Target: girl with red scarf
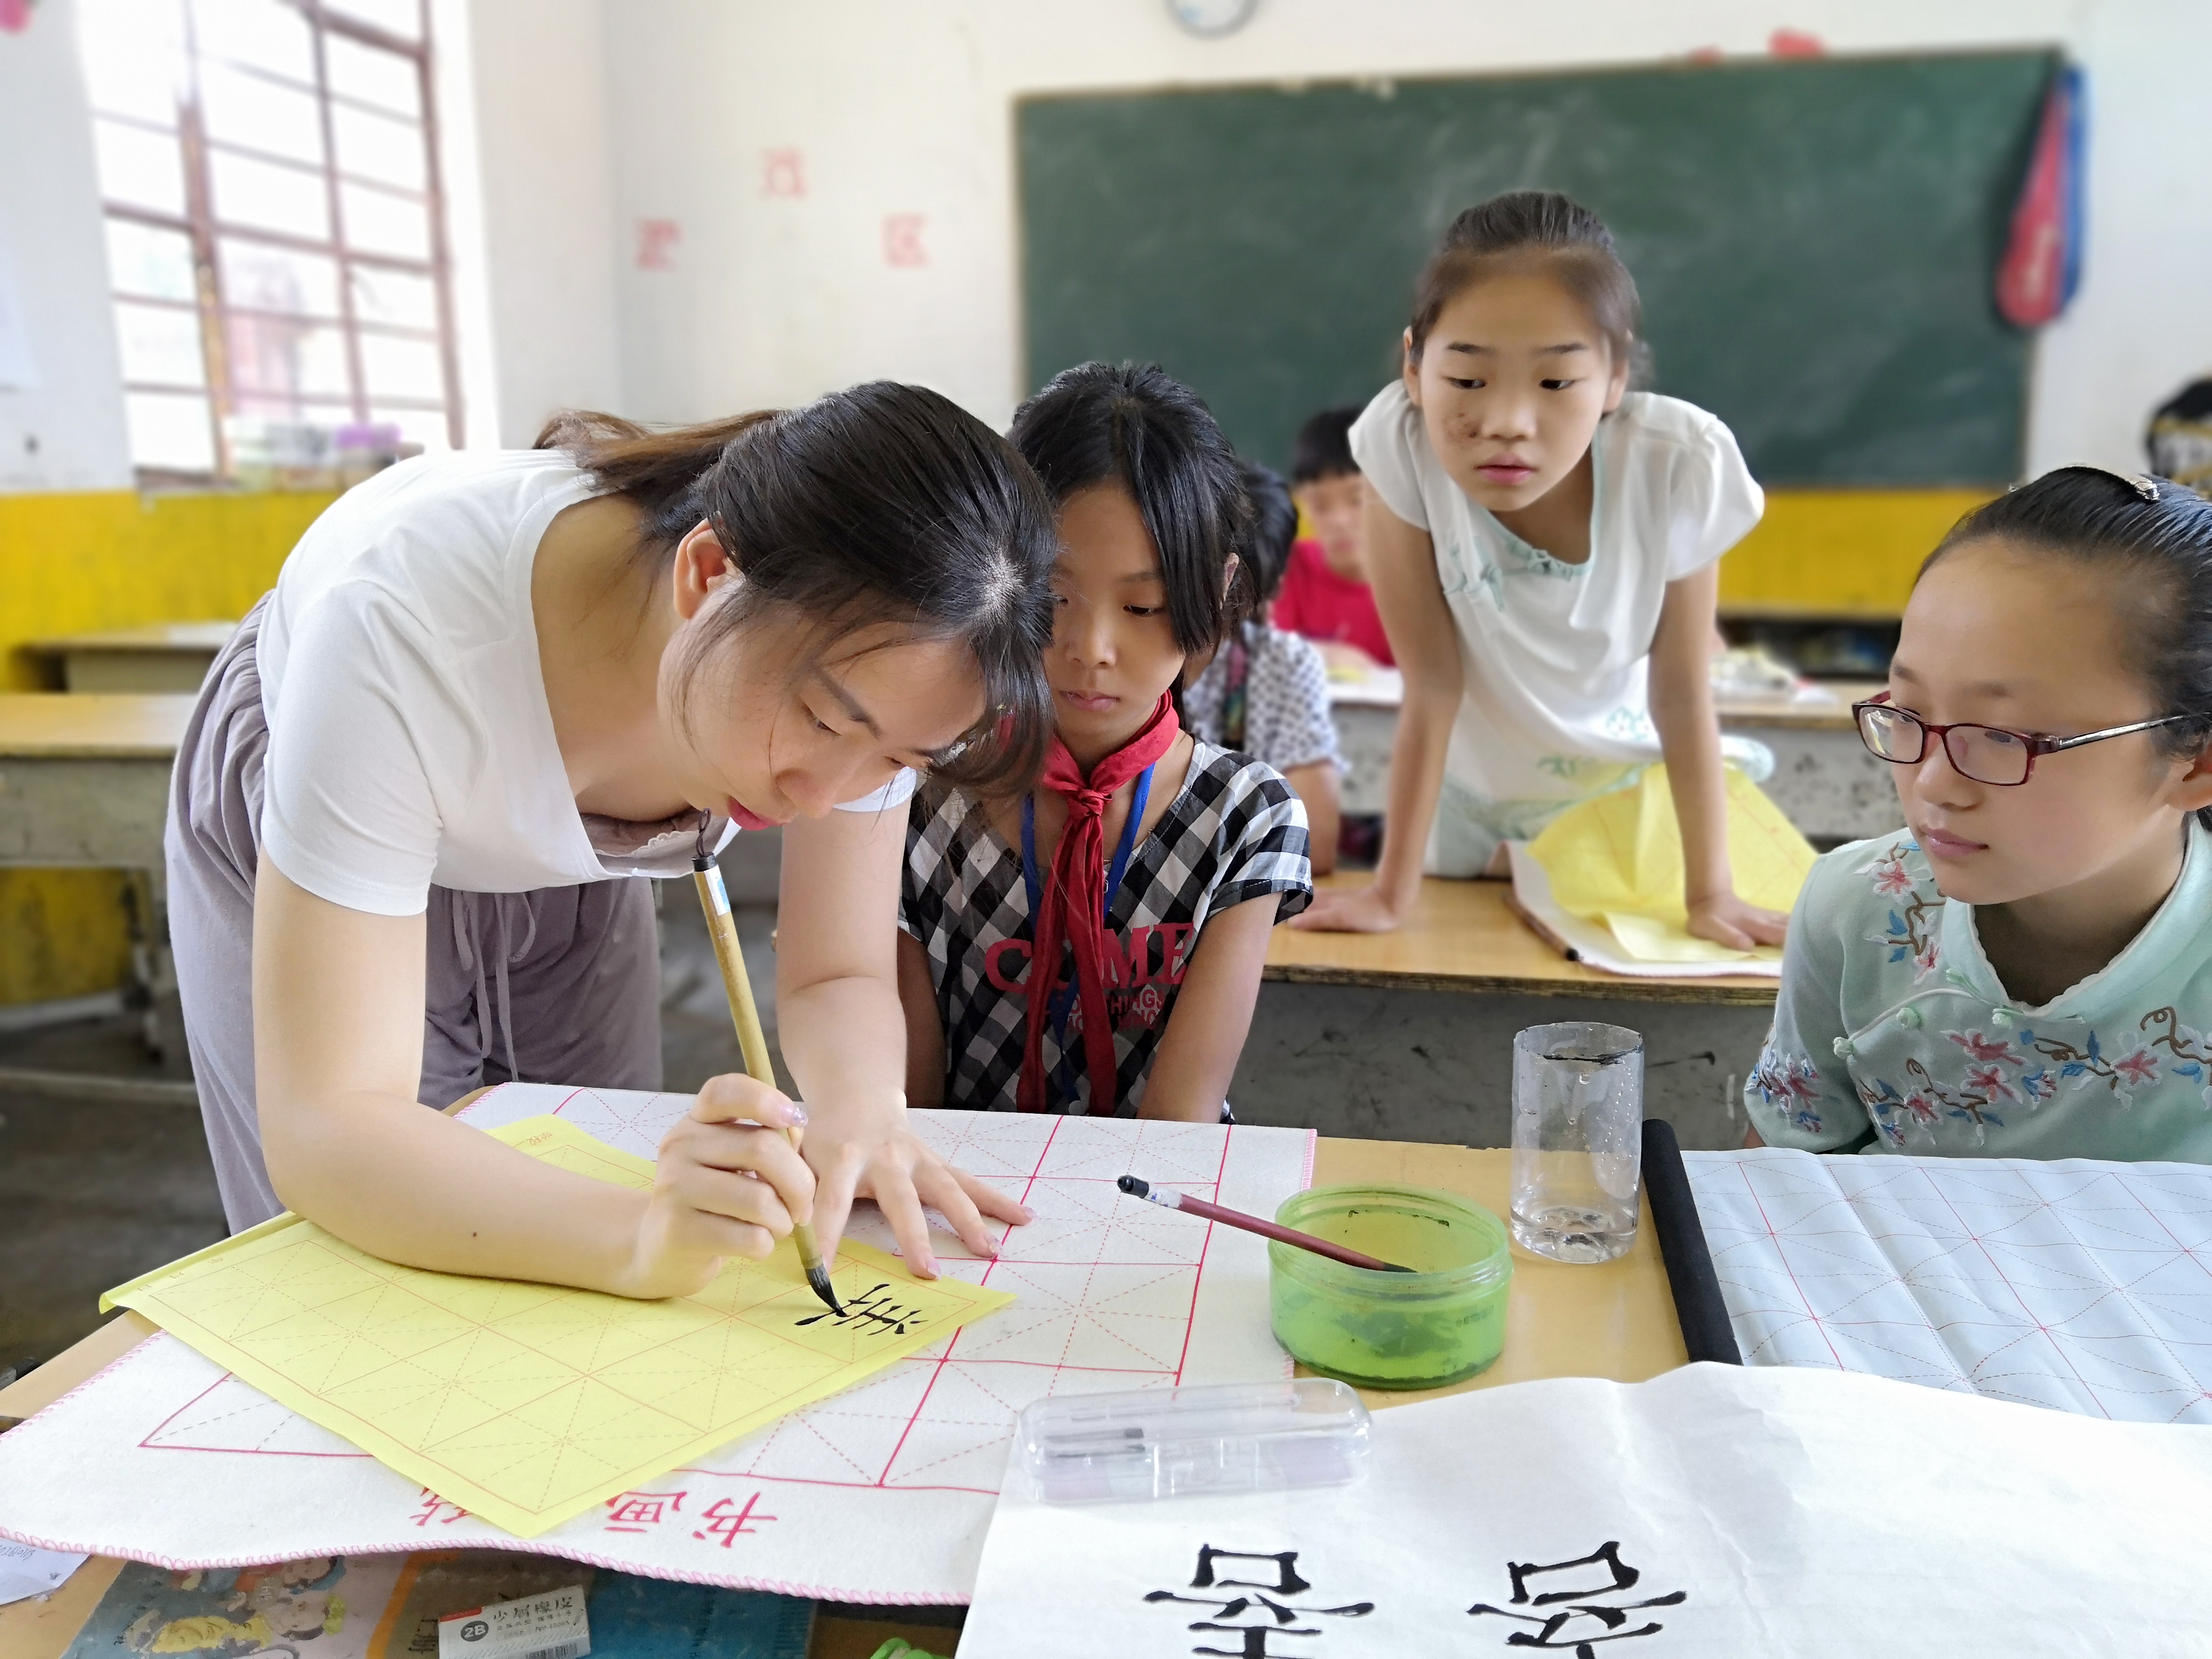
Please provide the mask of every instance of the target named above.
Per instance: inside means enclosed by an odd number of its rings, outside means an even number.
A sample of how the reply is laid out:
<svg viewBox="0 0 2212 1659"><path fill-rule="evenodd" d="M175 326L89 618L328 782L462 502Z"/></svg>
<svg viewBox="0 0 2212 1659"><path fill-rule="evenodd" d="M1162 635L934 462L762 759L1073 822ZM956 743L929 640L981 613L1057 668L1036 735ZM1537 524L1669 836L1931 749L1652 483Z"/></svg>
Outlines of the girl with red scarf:
<svg viewBox="0 0 2212 1659"><path fill-rule="evenodd" d="M901 919L900 988L907 1020L908 1104L1215 1121L1224 1115L1224 1097L1248 1030L1272 926L1311 902L1306 821L1296 794L1273 768L1201 741L1182 727L1175 702L1189 658L1210 656L1250 606L1249 583L1237 555L1252 522L1236 455L1200 399L1157 368L1091 363L1065 372L1021 408L1010 435L1055 498L1061 550L1054 572L1055 629L1046 661L1057 728L1042 776L1027 794L995 796L927 787L910 808Z"/></svg>

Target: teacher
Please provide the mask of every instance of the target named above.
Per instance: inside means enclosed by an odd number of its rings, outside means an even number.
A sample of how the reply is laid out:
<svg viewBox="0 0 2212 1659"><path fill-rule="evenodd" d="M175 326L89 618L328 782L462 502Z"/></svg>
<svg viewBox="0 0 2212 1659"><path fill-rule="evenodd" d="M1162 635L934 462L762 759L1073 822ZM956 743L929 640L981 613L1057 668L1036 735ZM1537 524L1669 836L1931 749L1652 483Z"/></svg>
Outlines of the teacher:
<svg viewBox="0 0 2212 1659"><path fill-rule="evenodd" d="M228 1220L236 1231L289 1207L368 1252L419 1267L657 1297L699 1289L730 1255L757 1258L805 1219L832 1251L855 1195L880 1205L913 1271L934 1274L922 1205L935 1206L971 1251L993 1252L982 1217L1026 1221L1022 1206L944 1163L906 1127L895 929L908 797L918 769L972 788L1026 780L1051 726L1041 656L1051 636L1052 504L1009 444L937 393L876 382L795 409L657 434L601 415L557 417L531 452L465 453L405 461L345 494L312 526L210 672L177 761L167 837L173 936L195 1076ZM782 1048L805 1108L744 1075L715 1078L661 1147L655 1189L637 1194L554 1169L431 1109L507 1078L648 1090L660 1085L657 933L646 877L689 876L696 841L783 823L777 997ZM753 1126L805 1125L801 1154Z"/></svg>

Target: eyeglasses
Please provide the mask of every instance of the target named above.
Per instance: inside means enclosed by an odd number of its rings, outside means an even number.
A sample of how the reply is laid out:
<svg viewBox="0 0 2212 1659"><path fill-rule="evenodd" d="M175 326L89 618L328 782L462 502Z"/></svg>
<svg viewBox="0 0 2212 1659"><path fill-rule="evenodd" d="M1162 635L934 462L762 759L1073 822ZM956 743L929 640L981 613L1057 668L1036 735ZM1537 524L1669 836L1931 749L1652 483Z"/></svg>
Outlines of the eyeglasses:
<svg viewBox="0 0 2212 1659"><path fill-rule="evenodd" d="M2062 738L1975 724L1934 725L1890 704L1887 694L1851 706L1865 747L1880 759L1900 765L1917 764L1925 757L1929 738L1939 738L1953 767L1966 778L1993 787L2015 787L2029 781L2035 758L2114 738L2203 717L2177 714Z"/></svg>

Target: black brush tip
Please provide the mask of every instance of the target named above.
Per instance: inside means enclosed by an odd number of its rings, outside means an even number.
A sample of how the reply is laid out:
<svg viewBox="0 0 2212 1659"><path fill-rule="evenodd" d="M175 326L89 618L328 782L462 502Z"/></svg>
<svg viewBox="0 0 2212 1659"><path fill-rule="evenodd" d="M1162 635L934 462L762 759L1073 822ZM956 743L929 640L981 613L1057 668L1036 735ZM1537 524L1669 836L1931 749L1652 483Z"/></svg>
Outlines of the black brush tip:
<svg viewBox="0 0 2212 1659"><path fill-rule="evenodd" d="M826 1267L817 1267L807 1271L806 1275L808 1285L834 1314L841 1317L844 1316L844 1310L834 1290Z"/></svg>
<svg viewBox="0 0 2212 1659"><path fill-rule="evenodd" d="M1125 1175L1118 1178L1116 1184L1121 1191L1127 1194L1142 1198L1149 1194L1149 1183L1143 1180L1132 1175Z"/></svg>

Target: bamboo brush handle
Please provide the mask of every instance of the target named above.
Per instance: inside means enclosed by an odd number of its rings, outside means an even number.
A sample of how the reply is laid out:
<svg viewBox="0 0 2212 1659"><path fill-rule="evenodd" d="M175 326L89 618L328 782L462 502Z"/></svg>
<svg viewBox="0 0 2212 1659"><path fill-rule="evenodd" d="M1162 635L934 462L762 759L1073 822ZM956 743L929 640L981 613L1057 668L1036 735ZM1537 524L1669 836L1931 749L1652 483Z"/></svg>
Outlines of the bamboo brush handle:
<svg viewBox="0 0 2212 1659"><path fill-rule="evenodd" d="M748 1074L769 1088L776 1087L770 1054L742 953L721 872L711 860L695 860L694 878L708 924ZM799 1224L793 1231L802 1264L810 1275L824 1267L823 1260L811 1224ZM789 1144L797 1145L795 1135L788 1128L780 1131Z"/></svg>

